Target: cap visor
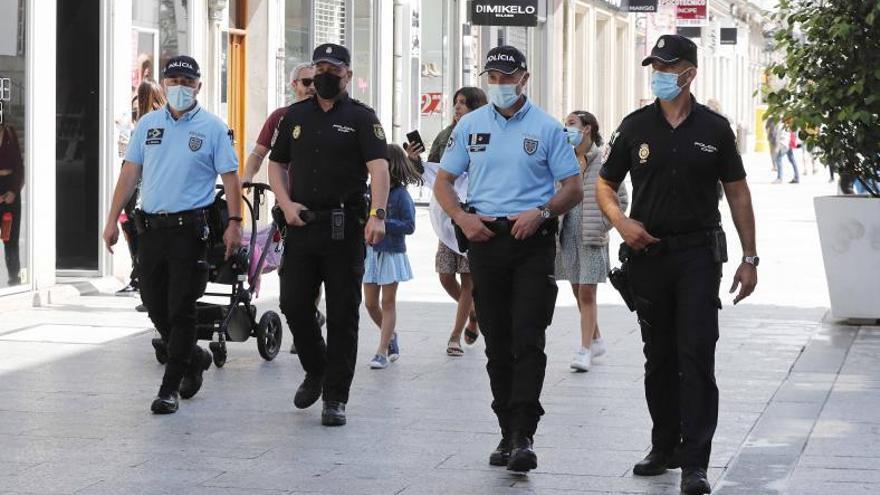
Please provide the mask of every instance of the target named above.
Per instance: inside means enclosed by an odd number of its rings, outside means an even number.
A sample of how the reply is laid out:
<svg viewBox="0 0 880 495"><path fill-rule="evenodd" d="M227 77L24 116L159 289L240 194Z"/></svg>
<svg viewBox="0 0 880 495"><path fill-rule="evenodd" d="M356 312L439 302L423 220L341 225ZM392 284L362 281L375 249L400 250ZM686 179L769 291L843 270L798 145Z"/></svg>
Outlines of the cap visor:
<svg viewBox="0 0 880 495"><path fill-rule="evenodd" d="M325 62L330 63L337 66L346 65L348 65L346 63L337 59L325 58L319 58L317 59L313 59L312 63L315 64L322 62Z"/></svg>
<svg viewBox="0 0 880 495"><path fill-rule="evenodd" d="M499 72L506 75L510 75L516 73L518 70L523 69L521 70L525 70L527 69L517 67L509 71L506 71L500 68L494 67L488 67L490 68L486 68L478 75L481 75L491 71L494 71Z"/></svg>
<svg viewBox="0 0 880 495"><path fill-rule="evenodd" d="M673 64L681 60L681 58L665 59L655 55L651 55L642 60L641 66L647 66L656 61L666 65Z"/></svg>

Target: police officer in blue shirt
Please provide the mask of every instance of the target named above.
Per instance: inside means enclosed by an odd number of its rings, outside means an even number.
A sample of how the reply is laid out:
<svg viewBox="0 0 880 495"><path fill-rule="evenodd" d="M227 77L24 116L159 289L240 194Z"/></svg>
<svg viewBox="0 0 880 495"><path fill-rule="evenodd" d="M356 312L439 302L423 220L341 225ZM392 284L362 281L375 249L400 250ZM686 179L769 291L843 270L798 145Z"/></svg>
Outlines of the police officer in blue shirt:
<svg viewBox="0 0 880 495"><path fill-rule="evenodd" d="M141 274L141 295L150 317L167 346L168 360L158 395L150 408L156 414L174 413L178 407L178 397L192 398L202 386L202 374L211 364L211 354L196 344L196 301L203 295L208 279L206 256L209 233L206 208L213 204L217 175L222 179L228 204L229 224L223 235L227 258L241 243L240 184L237 173L238 163L227 126L217 117L204 110L195 99L201 87L199 66L192 57L178 56L169 60L164 69L164 86L168 101L167 107L151 112L140 119L131 139L113 198L103 236L109 252L118 240L117 218L140 180L142 209L136 219L141 234L138 258Z"/></svg>
<svg viewBox="0 0 880 495"><path fill-rule="evenodd" d="M525 56L512 46L500 46L489 51L484 73L488 73L488 95L491 103L462 117L448 142L434 188L437 200L470 242L468 254L473 280L476 311L486 340L487 365L493 397L492 407L499 421L503 438L489 460L490 464L521 472L534 469L538 462L532 445L539 418L544 412L539 401L546 367L545 331L551 322L558 289L554 277L555 236L558 226L557 216L577 205L583 196L579 175L579 165L560 122L532 104L522 92L529 79ZM453 190L454 179L465 172L469 175L468 208L463 210ZM556 192L555 182L561 182L561 188Z"/></svg>

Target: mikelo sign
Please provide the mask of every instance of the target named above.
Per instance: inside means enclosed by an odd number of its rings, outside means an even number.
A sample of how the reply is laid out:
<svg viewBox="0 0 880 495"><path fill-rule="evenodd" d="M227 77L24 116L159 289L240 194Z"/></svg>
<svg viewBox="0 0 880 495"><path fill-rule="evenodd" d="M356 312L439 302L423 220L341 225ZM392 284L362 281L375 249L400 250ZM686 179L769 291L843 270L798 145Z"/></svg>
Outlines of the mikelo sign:
<svg viewBox="0 0 880 495"><path fill-rule="evenodd" d="M538 0L471 0L471 21L473 25L504 26L537 26Z"/></svg>

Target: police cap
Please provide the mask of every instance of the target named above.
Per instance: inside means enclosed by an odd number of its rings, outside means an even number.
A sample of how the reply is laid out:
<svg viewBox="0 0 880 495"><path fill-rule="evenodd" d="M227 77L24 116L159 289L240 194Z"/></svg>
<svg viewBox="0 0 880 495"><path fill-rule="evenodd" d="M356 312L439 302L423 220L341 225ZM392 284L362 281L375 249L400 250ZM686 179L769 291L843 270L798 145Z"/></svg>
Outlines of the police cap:
<svg viewBox="0 0 880 495"><path fill-rule="evenodd" d="M334 65L343 65L350 66L350 55L348 50L343 46L331 43L327 43L317 46L313 52L312 63L315 64L322 62L328 62Z"/></svg>
<svg viewBox="0 0 880 495"><path fill-rule="evenodd" d="M518 70L527 70L526 59L522 52L515 47L506 45L493 48L488 52L484 69L481 74L490 71L497 71L507 75L515 73Z"/></svg>
<svg viewBox="0 0 880 495"><path fill-rule="evenodd" d="M679 35L662 35L658 39L649 56L642 61L642 66L646 66L655 61L665 64L674 64L681 60L685 60L697 67L697 47L695 43L686 37Z"/></svg>
<svg viewBox="0 0 880 495"><path fill-rule="evenodd" d="M200 71L198 63L191 57L184 55L180 55L169 59L164 68L163 75L165 77L183 76L195 79L200 79Z"/></svg>

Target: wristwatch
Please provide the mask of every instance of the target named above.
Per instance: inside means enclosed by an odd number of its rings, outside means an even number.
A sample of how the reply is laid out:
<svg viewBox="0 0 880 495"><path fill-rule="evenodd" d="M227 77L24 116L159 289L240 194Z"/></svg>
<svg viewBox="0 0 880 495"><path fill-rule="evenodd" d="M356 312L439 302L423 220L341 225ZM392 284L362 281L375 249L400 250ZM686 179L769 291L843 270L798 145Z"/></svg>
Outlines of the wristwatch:
<svg viewBox="0 0 880 495"><path fill-rule="evenodd" d="M548 220L550 219L554 216L548 206L544 205L542 205L537 208L540 210L542 220Z"/></svg>
<svg viewBox="0 0 880 495"><path fill-rule="evenodd" d="M759 264L760 260L758 256L743 256L742 261L743 263L747 263L752 265L756 268Z"/></svg>
<svg viewBox="0 0 880 495"><path fill-rule="evenodd" d="M374 208L370 210L370 216L373 216L380 220L385 220L386 214L386 213L385 209L381 208Z"/></svg>

